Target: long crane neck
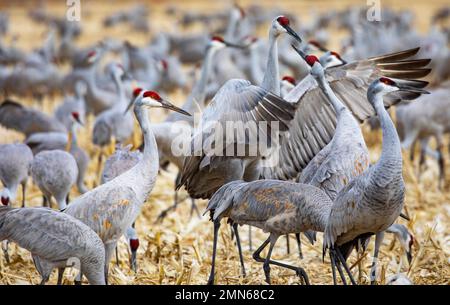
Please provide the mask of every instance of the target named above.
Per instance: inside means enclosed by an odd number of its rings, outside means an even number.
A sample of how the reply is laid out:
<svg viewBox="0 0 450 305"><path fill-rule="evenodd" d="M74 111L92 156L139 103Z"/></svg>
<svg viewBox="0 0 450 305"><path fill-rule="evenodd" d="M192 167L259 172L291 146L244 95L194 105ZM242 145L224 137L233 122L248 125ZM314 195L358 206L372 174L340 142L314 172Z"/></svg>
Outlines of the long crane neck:
<svg viewBox="0 0 450 305"><path fill-rule="evenodd" d="M260 68L260 62L259 51L258 51L256 46L252 46L250 49L250 59L251 63L250 68L250 72L252 77L253 83L260 85L264 76Z"/></svg>
<svg viewBox="0 0 450 305"><path fill-rule="evenodd" d="M212 68L212 64L213 58L216 52L215 48L209 48L205 57L202 67L200 77L198 81L195 85L192 92L192 100L197 103L203 108L205 102L206 96L206 89L207 85L211 72Z"/></svg>
<svg viewBox="0 0 450 305"><path fill-rule="evenodd" d="M343 103L339 100L331 88L328 82L325 78L324 74L319 75L321 76L315 77L315 78L319 85L319 86L333 107L336 113L338 118L342 112L343 111L347 109Z"/></svg>
<svg viewBox="0 0 450 305"><path fill-rule="evenodd" d="M278 55L277 36L272 29L269 32L269 50L267 62L266 69L261 87L277 95L280 95L281 91L279 77L280 73L279 72Z"/></svg>
<svg viewBox="0 0 450 305"><path fill-rule="evenodd" d="M381 156L379 160L375 166L383 171L391 171L394 169L401 172L402 168L402 159L401 144L395 127L387 111L384 106L382 92L373 94L374 93L369 92L368 97L372 102L380 121L382 132L382 151Z"/></svg>
<svg viewBox="0 0 450 305"><path fill-rule="evenodd" d="M118 75L113 75L113 79L119 96L119 107L123 108L125 110L127 106L127 100L124 87L122 81Z"/></svg>
<svg viewBox="0 0 450 305"><path fill-rule="evenodd" d="M151 191L154 185L159 168L159 155L157 145L154 134L150 126L150 122L148 116L148 112L141 106L134 106L134 112L141 128L144 140L144 147L143 158L127 173L135 180L136 194L142 196L140 202L144 202Z"/></svg>
<svg viewBox="0 0 450 305"><path fill-rule="evenodd" d="M236 39L235 35L238 22L239 19L235 17L234 10L231 10L228 24L225 35L225 40L229 41L230 42L234 42Z"/></svg>

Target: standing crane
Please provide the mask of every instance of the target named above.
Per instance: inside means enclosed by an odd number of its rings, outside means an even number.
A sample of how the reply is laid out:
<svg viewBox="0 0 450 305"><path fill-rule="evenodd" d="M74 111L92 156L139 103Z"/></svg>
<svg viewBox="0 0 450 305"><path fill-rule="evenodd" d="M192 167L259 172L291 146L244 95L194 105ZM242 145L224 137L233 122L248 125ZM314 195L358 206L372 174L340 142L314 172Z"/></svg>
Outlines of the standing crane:
<svg viewBox="0 0 450 305"><path fill-rule="evenodd" d="M99 235L105 246L105 278L108 279L109 264L118 240L132 224L136 219L144 202L153 189L159 168L158 150L155 138L151 129L148 114L143 107L158 107L180 112L188 115L188 113L166 101L155 92L142 90L129 107L135 104L134 111L144 135L144 150L142 159L132 168L108 182L101 185L75 199L64 212L85 223Z"/></svg>
<svg viewBox="0 0 450 305"><path fill-rule="evenodd" d="M28 177L30 165L33 159L33 154L29 147L20 143L16 143L12 144L0 144L0 180L3 185L3 189L0 195L2 204L6 206L14 203L17 193L17 189L20 184L22 187L22 207L25 207L26 184Z"/></svg>
<svg viewBox="0 0 450 305"><path fill-rule="evenodd" d="M226 42L221 36L213 36L208 44L204 61L202 65L200 76L187 99L181 108L194 115L189 117L176 112L171 112L164 122L151 124L158 146L160 153L160 160L161 164L168 161L176 165L180 172L183 166L184 155L177 155L173 153L172 147L173 139L181 133L186 135L186 139L191 136L194 123L193 117L205 108L207 84L211 74L212 66L216 54L221 50L227 47L231 47L238 48L239 46ZM178 205L178 192L176 189L175 193L174 204L160 213L157 219L162 220L166 216L168 212L175 209ZM194 199L191 198L192 202L191 213L197 208ZM179 178L179 173L176 179L176 182Z"/></svg>
<svg viewBox="0 0 450 305"><path fill-rule="evenodd" d="M79 263L79 267L86 276L90 284L95 285L105 285L105 279L103 270L105 255L105 251L102 242L96 233L91 229L80 221L66 214L55 211L45 208L24 208L18 209L4 206L0 206L0 241L7 239L15 243L31 252L35 266L42 278L41 285L45 284L48 280L53 269L56 268L72 267Z"/></svg>
<svg viewBox="0 0 450 305"><path fill-rule="evenodd" d="M83 126L83 122L81 119L81 115L77 112L73 112L65 115L69 116L65 121L69 124L68 129L68 133L56 132L44 132L34 133L25 140L25 144L30 147L35 155L41 151L58 149L59 150L64 150L70 153L74 158L77 164L78 172L76 184L78 190L81 194L87 192L87 187L85 184L84 179L90 159L87 153L78 145L76 133L76 125L80 125Z"/></svg>
<svg viewBox="0 0 450 305"><path fill-rule="evenodd" d="M78 174L78 168L74 157L66 151L58 150L47 150L39 153L34 157L30 167L30 172L34 182L39 188L43 194L44 198L44 206L48 206L51 207L51 198L54 197L58 205L58 210L64 210L67 206L68 196L71 188L76 182Z"/></svg>
<svg viewBox="0 0 450 305"><path fill-rule="evenodd" d="M382 77L372 82L368 89L367 98L374 108L380 120L383 136L382 152L378 161L361 175L349 182L339 193L333 203L324 235L324 241L323 246L324 254L329 250L333 274L333 280L336 285L335 267L337 267L343 283L346 283L340 264L343 265L352 283L355 283L347 265L346 260L356 243L366 239L376 233L376 244L382 240L384 231L390 227L399 216L404 205L405 188L402 173L402 157L400 141L393 123L383 104L383 96L395 92L401 91L422 94L427 92L422 89L423 82L395 80L386 77ZM375 261L378 253L376 252L374 258Z"/></svg>

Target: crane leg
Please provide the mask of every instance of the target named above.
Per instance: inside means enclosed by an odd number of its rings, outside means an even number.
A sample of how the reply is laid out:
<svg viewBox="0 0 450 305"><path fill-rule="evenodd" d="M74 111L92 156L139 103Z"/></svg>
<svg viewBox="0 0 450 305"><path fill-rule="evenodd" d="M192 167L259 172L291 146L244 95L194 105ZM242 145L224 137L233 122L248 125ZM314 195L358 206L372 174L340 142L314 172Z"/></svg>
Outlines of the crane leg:
<svg viewBox="0 0 450 305"><path fill-rule="evenodd" d="M217 244L218 232L220 225L220 219L216 219L214 222L214 235L212 261L212 263L210 275L208 280L207 285L212 285L214 284L215 268L216 252L217 248Z"/></svg>
<svg viewBox="0 0 450 305"><path fill-rule="evenodd" d="M241 245L240 240L238 229L238 224L236 223L235 222L232 226L233 230L235 233L236 238L236 242L238 249L240 262L241 266L241 270L243 277L246 277L246 272L243 257L242 249Z"/></svg>
<svg viewBox="0 0 450 305"><path fill-rule="evenodd" d="M25 202L26 186L26 180L23 184L22 182L22 207L25 207Z"/></svg>
<svg viewBox="0 0 450 305"><path fill-rule="evenodd" d="M376 235L375 239L375 243L373 261L371 266L370 277L371 281L371 285L374 285L376 282L376 276L378 259L379 251L380 247L384 237L384 232L378 232Z"/></svg>
<svg viewBox="0 0 450 305"><path fill-rule="evenodd" d="M178 199L178 191L175 191L174 196L174 204L169 207L161 212L158 216L156 222L156 223L161 222L162 222L169 212L173 210L176 210L177 207L179 202Z"/></svg>
<svg viewBox="0 0 450 305"><path fill-rule="evenodd" d="M303 268L299 267L293 266L276 261L272 260L269 260L269 264L271 264L285 268L295 271L297 276L299 276L302 281L308 285L310 284L309 281L307 274ZM253 254L253 258L258 262L261 262L263 263L267 260L260 256L261 253L264 249L271 241L271 237L269 237ZM279 237L275 235L276 239L277 238Z"/></svg>
<svg viewBox="0 0 450 305"><path fill-rule="evenodd" d="M440 145L438 148L438 155L439 173L440 177L439 178L439 188L442 189L444 185L445 179L445 162L444 157L442 152L442 148Z"/></svg>
<svg viewBox="0 0 450 305"><path fill-rule="evenodd" d="M347 280L346 282L345 276L343 272L342 268L340 264L340 261L337 256L337 251L334 249L330 249L330 252L333 257L332 264L333 262L336 267L343 283L345 285L347 285Z"/></svg>
<svg viewBox="0 0 450 305"><path fill-rule="evenodd" d="M270 242L270 244L267 256L265 260L264 261L263 267L266 279L267 284L271 284L270 275L270 258L274 247L278 238L278 235L271 234L269 238Z"/></svg>
<svg viewBox="0 0 450 305"><path fill-rule="evenodd" d="M8 248L9 248L9 241L7 240L3 240L2 243L2 248L6 262L8 263L6 264L10 264L10 260Z"/></svg>
<svg viewBox="0 0 450 305"><path fill-rule="evenodd" d="M336 272L336 263L335 258L331 251L329 251L330 260L331 264L332 272L333 281L333 285L337 285Z"/></svg>
<svg viewBox="0 0 450 305"><path fill-rule="evenodd" d="M105 269L104 267L106 285L108 285L109 266L111 260L115 249L117 246L117 242L113 242L105 244Z"/></svg>
<svg viewBox="0 0 450 305"><path fill-rule="evenodd" d="M193 215L194 210L195 211L198 217L201 218L201 216L197 206L195 202L195 199L191 197L191 202L190 219L191 219Z"/></svg>
<svg viewBox="0 0 450 305"><path fill-rule="evenodd" d="M117 267L120 267L120 262L118 252L118 247L117 245L115 249L116 263Z"/></svg>
<svg viewBox="0 0 450 305"><path fill-rule="evenodd" d="M249 226L248 234L249 234L248 238L249 242L249 250L252 251L252 228L253 227Z"/></svg>
<svg viewBox="0 0 450 305"><path fill-rule="evenodd" d="M351 273L350 269L347 264L344 257L343 256L339 248L336 249L338 250L336 250L338 258L341 262L344 268L344 269L348 275L350 280L353 285L356 285L356 281L354 279L352 274Z"/></svg>
<svg viewBox="0 0 450 305"><path fill-rule="evenodd" d="M65 271L65 268L58 268L58 274L57 285L62 285L63 276Z"/></svg>
<svg viewBox="0 0 450 305"><path fill-rule="evenodd" d="M286 239L287 253L288 254L290 254L290 247L289 234L287 234L285 235Z"/></svg>
<svg viewBox="0 0 450 305"><path fill-rule="evenodd" d="M300 233L297 233L295 234L298 248L299 256L300 259L303 259L303 255L301 245Z"/></svg>

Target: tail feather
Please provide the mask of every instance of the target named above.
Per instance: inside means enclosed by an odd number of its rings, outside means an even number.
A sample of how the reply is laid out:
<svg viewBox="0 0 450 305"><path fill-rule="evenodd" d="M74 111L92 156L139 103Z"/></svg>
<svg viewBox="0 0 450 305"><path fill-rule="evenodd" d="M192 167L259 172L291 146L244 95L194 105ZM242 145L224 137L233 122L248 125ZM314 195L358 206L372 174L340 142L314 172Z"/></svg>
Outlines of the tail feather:
<svg viewBox="0 0 450 305"><path fill-rule="evenodd" d="M205 213L209 211L212 213L212 220L214 221L222 217L232 208L235 194L237 190L244 182L240 180L234 181L226 184L217 190L211 198L206 209Z"/></svg>

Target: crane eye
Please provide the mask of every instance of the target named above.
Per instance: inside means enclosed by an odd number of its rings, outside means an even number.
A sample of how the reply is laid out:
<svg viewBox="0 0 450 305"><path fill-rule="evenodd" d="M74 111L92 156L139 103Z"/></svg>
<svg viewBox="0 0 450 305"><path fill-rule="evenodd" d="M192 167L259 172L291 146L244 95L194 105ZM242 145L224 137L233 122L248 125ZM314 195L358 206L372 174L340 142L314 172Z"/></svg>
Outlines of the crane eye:
<svg viewBox="0 0 450 305"><path fill-rule="evenodd" d="M381 77L379 80L380 82L385 84L389 86L394 86L397 84L392 80L390 79L385 77Z"/></svg>

